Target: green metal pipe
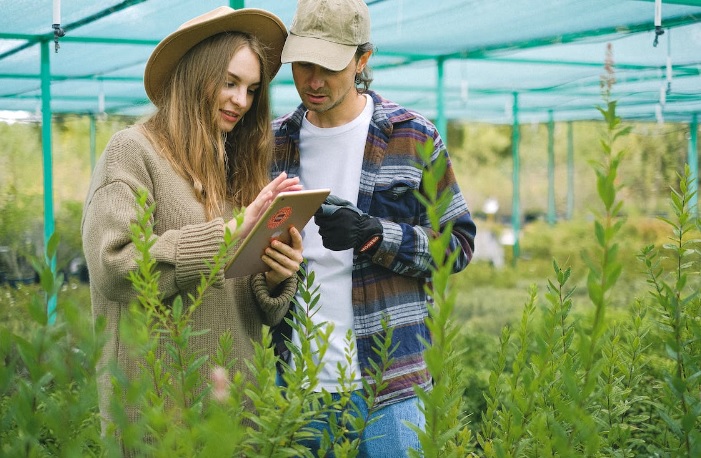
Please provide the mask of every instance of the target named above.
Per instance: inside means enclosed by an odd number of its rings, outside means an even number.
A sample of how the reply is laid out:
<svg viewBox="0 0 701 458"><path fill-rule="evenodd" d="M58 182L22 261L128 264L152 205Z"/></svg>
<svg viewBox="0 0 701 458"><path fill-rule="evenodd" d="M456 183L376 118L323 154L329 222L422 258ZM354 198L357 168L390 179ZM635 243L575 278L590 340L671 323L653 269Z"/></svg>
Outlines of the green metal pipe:
<svg viewBox="0 0 701 458"><path fill-rule="evenodd" d="M445 105L444 101L445 93L445 76L444 74L445 60L441 58L437 58L437 80L436 95L437 101L436 108L436 126L444 141L447 147L448 138L447 127L447 122L445 114Z"/></svg>
<svg viewBox="0 0 701 458"><path fill-rule="evenodd" d="M574 208L574 153L573 130L573 124L571 121L567 123L567 175L568 179L567 184L567 220L571 220L573 218Z"/></svg>
<svg viewBox="0 0 701 458"><path fill-rule="evenodd" d="M548 194L547 217L547 221L549 225L554 225L556 220L555 199L555 167L554 144L554 121L553 110L548 110L548 168Z"/></svg>
<svg viewBox="0 0 701 458"><path fill-rule="evenodd" d="M43 172L44 210L44 246L45 252L48 245L49 240L54 233L55 227L53 192L53 180L52 176L53 172L52 159L52 115L51 108L50 75L49 41L43 41L41 44L41 74L42 110L42 138ZM56 316L56 295L51 293L47 299L47 308L48 322L51 324L55 322ZM56 259L49 260L52 272L56 273Z"/></svg>
<svg viewBox="0 0 701 458"><path fill-rule="evenodd" d="M520 244L519 240L520 236L520 171L519 145L520 137L518 116L519 112L518 101L518 93L514 91L513 95L512 118L512 148L513 170L512 182L513 186L512 201L512 227L514 235L513 254L513 263L515 264L520 255Z"/></svg>
<svg viewBox="0 0 701 458"><path fill-rule="evenodd" d="M699 177L698 172L698 118L696 113L694 113L690 125L689 147L688 154L688 161L690 169L690 173L692 178L691 183L691 189L688 190L693 194L689 202L689 207L693 216L698 216L698 201L697 197Z"/></svg>
<svg viewBox="0 0 701 458"><path fill-rule="evenodd" d="M61 26L66 33L96 21L117 12L147 0L124 0L122 3L109 7L77 21ZM30 36L29 41L0 54L0 60L10 56L30 47L38 42L43 46L44 42L54 39L54 33L50 32L46 34L38 36ZM60 41L64 41L67 37L63 36Z"/></svg>

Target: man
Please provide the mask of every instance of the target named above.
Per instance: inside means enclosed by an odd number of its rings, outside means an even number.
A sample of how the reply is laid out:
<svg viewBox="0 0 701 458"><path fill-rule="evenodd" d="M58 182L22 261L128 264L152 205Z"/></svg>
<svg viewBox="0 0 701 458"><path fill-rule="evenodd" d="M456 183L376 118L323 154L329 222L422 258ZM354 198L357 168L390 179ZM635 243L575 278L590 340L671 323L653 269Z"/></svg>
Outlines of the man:
<svg viewBox="0 0 701 458"><path fill-rule="evenodd" d="M384 99L368 89L371 79L367 65L374 48L370 42L370 20L368 8L363 0L300 0L282 55L282 63L291 63L294 81L302 103L297 110L274 121L276 173L285 169L291 177L298 175L305 189L330 188L332 196L303 231L307 270L315 272L315 285L320 287L319 309L312 319L317 323L333 323L334 329L318 388L338 392L338 363L346 367L346 332L352 331L357 351L350 368L356 388L361 386L361 377L367 377L375 357L373 336L383 336L381 321L386 316L393 331L394 363L382 374L388 385L377 397L377 419L364 433L364 438L380 437L363 443L361 453L367 456L400 456L410 448L421 449L417 436L402 420L422 428L425 422L413 386L431 389L431 378L424 361L422 339L431 340L424 321L427 315L425 285L431 278L431 259L427 243L433 235L425 209L413 193L421 189L423 172L416 148L428 140L433 146L432 160L448 153L434 125L422 116ZM441 225L453 222L450 249L460 251L453 272L462 271L472 258L476 229L450 166L439 186L454 193ZM353 396L353 401L362 404L361 396Z"/></svg>

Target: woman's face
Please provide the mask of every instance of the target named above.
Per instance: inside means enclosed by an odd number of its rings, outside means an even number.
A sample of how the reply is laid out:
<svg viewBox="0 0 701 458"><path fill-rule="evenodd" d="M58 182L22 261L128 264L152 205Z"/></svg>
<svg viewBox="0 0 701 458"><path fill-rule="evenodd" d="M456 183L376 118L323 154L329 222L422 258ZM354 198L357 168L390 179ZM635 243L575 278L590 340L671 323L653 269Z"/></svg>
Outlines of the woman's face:
<svg viewBox="0 0 701 458"><path fill-rule="evenodd" d="M248 47L244 46L235 53L228 65L226 81L220 92L218 99L219 126L223 132L230 132L249 110L253 104L254 98L260 86L260 75L261 71L258 56Z"/></svg>

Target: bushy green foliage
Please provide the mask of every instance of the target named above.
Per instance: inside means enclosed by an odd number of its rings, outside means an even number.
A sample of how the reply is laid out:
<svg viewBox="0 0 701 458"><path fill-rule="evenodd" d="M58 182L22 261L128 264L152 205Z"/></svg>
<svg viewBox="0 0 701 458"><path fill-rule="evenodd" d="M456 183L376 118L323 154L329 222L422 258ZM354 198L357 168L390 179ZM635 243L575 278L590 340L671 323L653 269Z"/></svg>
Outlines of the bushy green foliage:
<svg viewBox="0 0 701 458"><path fill-rule="evenodd" d="M617 175L624 153L615 148L615 141L629 132L615 112L616 103L604 92L605 106L600 110L608 126L601 139L602 159L594 164L602 210L596 213L593 227L595 246L582 254L588 271L586 287L591 306L575 314L573 306L574 287L568 285L573 271L553 262L555 278L547 283L546 304L539 304L537 286L531 286L519 326L514 330L509 326L503 328L488 387L487 404L478 427L478 439L483 455L489 457L541 456L697 456L700 452L699 359L698 290L698 220L687 204L696 191L690 190L688 172L680 178L679 191L672 190L672 209L676 219L664 219L673 231L672 243L662 247L676 263L677 269L664 269L652 244L639 254L647 269L652 296L629 297L615 318L605 318L617 298L612 293L625 266L620 260L618 240L624 224ZM669 284L664 279L668 274L673 278Z"/></svg>
<svg viewBox="0 0 701 458"><path fill-rule="evenodd" d="M680 181L680 192L673 191L671 202L675 219L665 219L672 229L670 243L663 245L661 250L650 246L643 249L640 256L646 266L657 318L653 332L657 340L657 346L666 358L666 370L661 373L663 379L659 381L661 397L655 407L670 434L658 445L663 449L678 447L681 456L696 456L701 454L701 400L699 396L701 368L701 326L699 322L701 307L698 282L699 220L689 207L690 198L695 195L695 191L690 189L690 185L696 180L686 167ZM666 257L674 263L675 269L662 270L660 257Z"/></svg>
<svg viewBox="0 0 701 458"><path fill-rule="evenodd" d="M59 301L58 318L54 324L49 324L43 294L35 294L23 304L26 308L21 316L13 316L23 320L21 325L12 324L12 317L6 317L0 329L0 448L1 456L100 456L101 444L97 408L95 367L103 346L104 320L96 320L94 334L91 317L84 309L70 302ZM41 287L46 295L55 294L62 282L62 278L56 278L47 264L37 260L36 265L41 274ZM55 256L56 239L49 246L49 260Z"/></svg>
<svg viewBox="0 0 701 458"><path fill-rule="evenodd" d="M554 276L541 303L536 286L529 289L518 326L504 328L496 348L492 334L456 334L451 283L437 268L431 324L434 341L426 356L437 383L433 391L421 394L429 425L421 437L426 456L697 456L699 452L699 343L700 339L698 282L699 223L689 206L691 177L686 171L672 193L670 217L663 220L672 233L667 244L646 246L639 255L650 289L622 304L611 304L618 298L604 293L614 288L615 275L606 283L602 272L616 272L602 262L616 245L616 237L606 238L606 210L594 225L599 251L589 254L589 281L598 281L604 294L590 296L591 308L573 309L577 286L571 286L572 270L553 262ZM337 456L356 456L365 419L350 415L346 399L326 410L320 409L320 395L311 390L318 367L310 343L314 340L322 354L329 327L314 328L309 319L316 303L313 272L300 280L303 301L294 323L303 337L294 370L287 371L285 390L274 384L277 360L272 350L270 333L266 332L251 367L257 378L256 385L245 385L240 375L230 373L233 345L230 336L220 336L221 351L208 364L223 368L225 376L210 382L194 379L195 368L204 363L198 356L187 354L188 312L175 306L168 312L159 311L159 297L147 249L150 237L146 218L135 234L142 244L141 278L132 278L143 300L130 335L152 369L144 380L127 383L115 371L115 386L123 388L123 402L115 402L116 411L124 409L113 425L132 452L162 456L306 456L300 441L314 434L309 422L341 413L322 443ZM43 294L23 295L18 291L13 300L26 300L12 308L22 316L22 326L13 325L6 316L0 329L0 350L4 363L0 369L2 454L9 456L121 456L121 447L114 439L100 437L94 368L102 346L101 320L93 335L86 308L60 299L56 324L48 325ZM171 338L171 366L151 354L154 336ZM38 261L45 294L59 291L62 282ZM128 405L139 405L145 417L136 423L127 421ZM252 398L256 413L243 412L242 396ZM180 400L172 408L163 403L165 393ZM393 350L377 342L387 364Z"/></svg>
<svg viewBox="0 0 701 458"><path fill-rule="evenodd" d="M447 170L447 158L443 155L431 164L432 144L428 143L418 149L421 159L427 166L422 187L423 195L416 193L417 197L427 210L432 229L439 235L428 243L434 265L431 284L427 291L434 301L428 305L429 316L426 321L431 337L431 342L423 341L426 348L424 355L427 367L433 378L432 390L427 391L415 386L426 420L425 429L421 430L414 425L409 425L417 432L423 452L410 451L412 457L465 457L472 449L471 430L467 427L460 384L461 372L460 357L464 350L457 347L459 330L452 318L455 305L455 291L449 286L452 268L460 252L454 251L448 255L452 226L451 222L442 228L440 222L453 197L450 192L438 193L438 182Z"/></svg>
<svg viewBox="0 0 701 458"><path fill-rule="evenodd" d="M115 363L106 369L114 388L109 418L103 418L107 434L101 437L96 395L96 365L105 339L103 319L97 320L94 334L79 306L61 301L57 313L57 325L48 323L43 295L33 295L28 311L34 321L18 330L3 326L0 348L6 363L0 375L3 412L3 451L15 456L62 455L131 456L311 456L303 441L320 434L322 456L357 457L361 441L374 440L362 434L375 410L375 396L387 385L381 376L392 361L392 328L383 320L384 337L375 339L376 358L369 379L362 380L368 412L363 416L350 399L350 392L361 388L349 384L354 375L347 372L355 349L350 334L347 338L347 365L338 365L340 399L332 401L328 391L316 392L318 375L333 323L314 325L311 320L319 299L312 272L300 276L300 298L291 324L300 336L300 347L289 345L295 363L284 372L284 388L275 384L277 364L285 364L274 355L268 329L249 366L258 383L249 385L240 374L231 374L235 352L230 334L219 336L219 351L212 358L190 352L189 340L196 334L190 322L235 241L229 232L218 255L211 262L210 274L202 278L196 294L189 297L187 308L179 297L166 307L158 289L159 272L149 250L154 242L152 222L153 207L147 207L145 193L139 195L140 215L132 230L132 240L138 252L137 270L129 276L138 297L127 312L128 322L119 330L122 340L130 343L130 356L142 362L141 377L128 379ZM463 411L458 352L454 353L458 330L450 321L455 296L448 292L448 279L453 258L443 258L448 241L445 235L432 242L431 249L436 257L436 276L431 294L435 297L428 322L433 335L426 357L436 383L433 391L419 393L427 416L428 430L419 432L426 456L463 456L470 447L470 434ZM449 196L437 196L434 190L445 169L445 160L430 172L428 205L438 232L438 219ZM47 295L58 295L63 280L47 260L35 262ZM214 369L212 380L203 380L199 370L207 365ZM328 422L328 430L320 432L310 426L314 421ZM58 245L54 240L49 246L50 259L55 257ZM255 411L244 410L243 397L250 399ZM81 370L66 373L66 369L76 366ZM72 409L59 411L69 403ZM31 414L38 409L46 415Z"/></svg>
<svg viewBox="0 0 701 458"><path fill-rule="evenodd" d="M435 382L432 391L417 390L427 419L426 430L419 432L424 457L590 456L621 457L656 456L701 457L701 347L699 263L701 256L699 218L689 203L696 192L688 167L671 186L671 204L658 225L639 219L623 205L626 189L621 174L628 157L618 145L630 132L616 114L616 102L605 97L601 113L606 121L592 175L600 206L585 230L580 224L556 231L535 223L522 251L533 258L514 267L469 266L470 284L460 286L449 272L445 235L435 238L430 247L435 263L428 322L433 341L427 343L426 360ZM219 336L219 351L210 357L190 352L189 339L196 335L189 320L211 284L213 274L202 278L196 295L164 307L157 286L158 274L148 250L152 242L151 211L141 199L142 213L132 235L140 253L139 270L131 278L140 299L129 309L130 323L121 330L144 367L141 379L127 380L116 365L108 368L115 390L107 436L101 436L96 387L96 367L105 339L103 320L91 321L88 304L69 300L64 280L49 267L59 250L56 238L48 244L46 258L33 261L41 279L40 285L0 290L3 316L0 325L0 456L122 456L125 450L136 456L312 456L302 443L320 433L310 427L314 421L328 421L329 431L321 433L322 455L356 457L370 416L361 416L345 394L332 402L329 393L314 390L332 323L315 326L310 319L319 300L313 271L300 275L300 301L290 323L300 336L300 347L290 346L295 363L285 371L283 388L275 383L279 360L273 351L271 332L266 329L249 366L257 382L251 385L232 370L235 353L232 335ZM375 395L384 385L381 374L392 359L391 328L384 322L385 338L375 342L379 359L371 379L363 382L371 413ZM439 162L427 174L425 205L431 210L434 229L447 197L435 194L435 184L446 164ZM464 290L480 296L480 307L461 311L457 293ZM235 237L227 233L226 242L212 264L212 273L220 268ZM46 312L46 295L59 297L55 324L50 324ZM22 216L19 200L0 209L10 222ZM342 391L350 392L348 365L337 367ZM521 318L511 326L499 326L510 310ZM490 295L490 287L520 291L510 296ZM483 315L502 331L493 333L478 316ZM355 349L349 337L346 356L349 361ZM522 283L534 275L543 278L529 286ZM199 375L203 367L212 368L210 379ZM256 410L244 410L244 399L249 399ZM167 351L159 354L156 344L165 342ZM582 258L571 256L572 248L581 249ZM77 242L66 240L69 252ZM75 209L66 220L76 219Z"/></svg>

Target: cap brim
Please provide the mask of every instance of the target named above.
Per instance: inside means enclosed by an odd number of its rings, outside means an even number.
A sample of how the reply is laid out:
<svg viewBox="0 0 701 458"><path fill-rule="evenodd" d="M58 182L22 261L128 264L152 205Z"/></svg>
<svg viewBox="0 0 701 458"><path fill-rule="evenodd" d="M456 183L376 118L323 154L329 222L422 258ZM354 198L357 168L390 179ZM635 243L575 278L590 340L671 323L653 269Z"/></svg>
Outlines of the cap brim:
<svg viewBox="0 0 701 458"><path fill-rule="evenodd" d="M253 8L246 8L232 11L224 16L173 32L159 43L151 55L146 65L144 79L145 90L150 100L155 103L160 99L166 80L172 73L180 59L191 49L204 40L219 33L228 32L240 32L249 34L256 37L265 46L271 81L279 70L281 65L280 56L287 34L286 26L278 18L267 11Z"/></svg>
<svg viewBox="0 0 701 458"><path fill-rule="evenodd" d="M317 38L297 36L291 33L287 38L282 52L281 59L282 63L301 62L307 62L318 65L333 71L340 71L346 68L351 61L357 50L357 46L338 44Z"/></svg>

